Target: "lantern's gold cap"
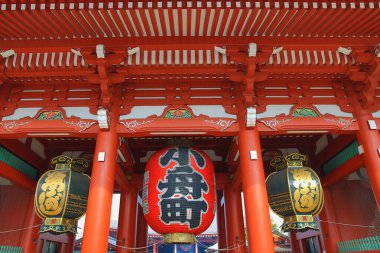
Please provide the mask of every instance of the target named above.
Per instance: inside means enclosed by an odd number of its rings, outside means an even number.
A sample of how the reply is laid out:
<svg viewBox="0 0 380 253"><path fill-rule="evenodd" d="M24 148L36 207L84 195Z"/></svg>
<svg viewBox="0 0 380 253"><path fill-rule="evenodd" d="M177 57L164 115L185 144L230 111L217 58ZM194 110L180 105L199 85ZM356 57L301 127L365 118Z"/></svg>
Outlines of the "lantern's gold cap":
<svg viewBox="0 0 380 253"><path fill-rule="evenodd" d="M75 172L82 173L83 173L87 170L88 166L88 162L82 159L76 158L72 158L62 155L55 157L50 160L50 167L56 170L65 170L69 169Z"/></svg>
<svg viewBox="0 0 380 253"><path fill-rule="evenodd" d="M287 168L287 164L285 158L281 156L277 156L275 157L270 161L270 165L277 171L279 171Z"/></svg>
<svg viewBox="0 0 380 253"><path fill-rule="evenodd" d="M194 244L196 241L195 237L193 234L187 233L170 233L164 235L164 242L167 243L181 243Z"/></svg>
<svg viewBox="0 0 380 253"><path fill-rule="evenodd" d="M307 157L304 155L297 153L293 153L288 155L285 157L286 162L288 167L303 167L303 163L306 162L307 162Z"/></svg>

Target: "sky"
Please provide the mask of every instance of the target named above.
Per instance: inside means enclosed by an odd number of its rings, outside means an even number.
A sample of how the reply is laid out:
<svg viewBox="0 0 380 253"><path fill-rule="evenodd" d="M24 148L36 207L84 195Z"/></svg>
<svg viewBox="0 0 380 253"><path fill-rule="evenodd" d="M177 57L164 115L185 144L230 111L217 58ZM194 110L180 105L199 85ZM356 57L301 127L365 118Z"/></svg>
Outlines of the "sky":
<svg viewBox="0 0 380 253"><path fill-rule="evenodd" d="M111 223L110 227L117 227L118 216L119 214L120 194L114 194L113 197L112 201L111 218L110 216ZM217 222L216 215L212 223L208 229L203 233L205 234L210 234L217 233ZM78 221L78 238L82 237L85 220L85 216ZM282 223L283 219L278 216L270 210L270 215L274 223L275 222L280 227ZM245 217L244 203L244 199L242 195L243 207L243 214ZM152 229L148 229L148 233L152 234L155 233Z"/></svg>

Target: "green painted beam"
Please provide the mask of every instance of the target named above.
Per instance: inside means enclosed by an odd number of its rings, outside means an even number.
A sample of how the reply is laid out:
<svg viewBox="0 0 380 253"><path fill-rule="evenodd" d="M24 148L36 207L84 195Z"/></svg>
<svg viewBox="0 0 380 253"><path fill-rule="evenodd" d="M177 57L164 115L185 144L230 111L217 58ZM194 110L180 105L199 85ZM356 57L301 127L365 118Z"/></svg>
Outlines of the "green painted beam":
<svg viewBox="0 0 380 253"><path fill-rule="evenodd" d="M2 146L0 144L0 161L1 161L21 172L27 176L35 180L37 177L38 170L28 163L21 158L17 156Z"/></svg>
<svg viewBox="0 0 380 253"><path fill-rule="evenodd" d="M340 253L357 252L380 250L380 236L372 236L374 237L369 237L358 239L348 241L340 242L338 244L338 248Z"/></svg>
<svg viewBox="0 0 380 253"><path fill-rule="evenodd" d="M0 253L22 253L22 247L12 246L6 246L0 245Z"/></svg>
<svg viewBox="0 0 380 253"><path fill-rule="evenodd" d="M358 149L359 145L357 141L354 141L333 157L325 163L322 165L322 169L325 175L329 174L333 171L338 167L343 164L356 155L360 154L359 153Z"/></svg>

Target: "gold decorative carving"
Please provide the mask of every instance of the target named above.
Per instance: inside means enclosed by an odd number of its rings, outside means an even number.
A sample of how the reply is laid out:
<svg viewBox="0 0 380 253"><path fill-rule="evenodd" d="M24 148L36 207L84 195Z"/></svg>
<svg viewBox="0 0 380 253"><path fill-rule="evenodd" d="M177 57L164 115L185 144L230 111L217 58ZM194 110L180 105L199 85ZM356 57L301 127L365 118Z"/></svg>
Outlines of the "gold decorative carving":
<svg viewBox="0 0 380 253"><path fill-rule="evenodd" d="M196 242L195 237L193 234L185 233L172 233L168 234L165 234L164 237L164 242L167 243L194 243Z"/></svg>
<svg viewBox="0 0 380 253"><path fill-rule="evenodd" d="M342 126L342 129L345 129L352 125L352 123L356 120L354 119L335 118L323 118L327 121L338 124Z"/></svg>
<svg viewBox="0 0 380 253"><path fill-rule="evenodd" d="M286 118L281 120L275 119L277 118L273 118L271 119L266 120L262 119L264 120L259 120L259 122L261 122L267 126L268 127L274 130L277 130L276 126L280 124L282 124L288 122L292 120L291 118Z"/></svg>
<svg viewBox="0 0 380 253"><path fill-rule="evenodd" d="M138 126L148 124L152 122L153 122L153 120L149 120L143 121L131 120L133 121L121 121L120 123L124 125L124 127L130 130L131 131L135 132L135 128Z"/></svg>
<svg viewBox="0 0 380 253"><path fill-rule="evenodd" d="M211 120L206 119L205 122L218 125L219 126L223 128L219 131L223 131L230 127L230 126L236 122L235 120L231 120L217 119L217 121L215 120L209 119Z"/></svg>
<svg viewBox="0 0 380 253"><path fill-rule="evenodd" d="M3 128L5 130L8 132L13 133L12 129L18 126L21 126L26 125L32 122L30 121L19 122L15 121L11 121L11 122L0 123L0 124Z"/></svg>
<svg viewBox="0 0 380 253"><path fill-rule="evenodd" d="M50 216L56 215L60 214L63 210L65 202L66 186L65 180L67 175L66 172L60 171L51 171L49 175L45 179L44 183L41 186L41 192L38 197L39 210L43 215Z"/></svg>
<svg viewBox="0 0 380 253"><path fill-rule="evenodd" d="M293 198L295 203L295 208L297 212L304 213L311 212L316 209L319 203L320 195L318 183L313 177L310 171L305 167L300 168L291 170L291 172L295 181L293 183L295 190L293 194Z"/></svg>
<svg viewBox="0 0 380 253"><path fill-rule="evenodd" d="M298 153L293 153L291 154L286 156L285 158L288 167L294 167L294 166L298 167L302 167L304 162L305 162L307 161L307 157Z"/></svg>
<svg viewBox="0 0 380 253"><path fill-rule="evenodd" d="M67 124L72 125L76 127L80 128L79 132L82 132L89 128L97 122L93 122L83 121L81 120L76 122L74 121L65 121L67 120L63 121Z"/></svg>

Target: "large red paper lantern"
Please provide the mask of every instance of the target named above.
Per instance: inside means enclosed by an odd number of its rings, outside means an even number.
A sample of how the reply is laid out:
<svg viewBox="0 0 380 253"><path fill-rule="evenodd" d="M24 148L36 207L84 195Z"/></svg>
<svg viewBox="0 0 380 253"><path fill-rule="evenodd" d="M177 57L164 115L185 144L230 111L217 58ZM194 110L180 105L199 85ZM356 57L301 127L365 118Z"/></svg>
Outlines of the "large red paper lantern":
<svg viewBox="0 0 380 253"><path fill-rule="evenodd" d="M215 212L215 181L213 164L209 157L203 152L189 147L170 147L156 152L149 160L147 164L144 176L143 199L143 204L144 214L147 222L152 229L161 234L168 235L179 233L180 234L189 234L194 235L199 234L206 230L213 221Z"/></svg>

